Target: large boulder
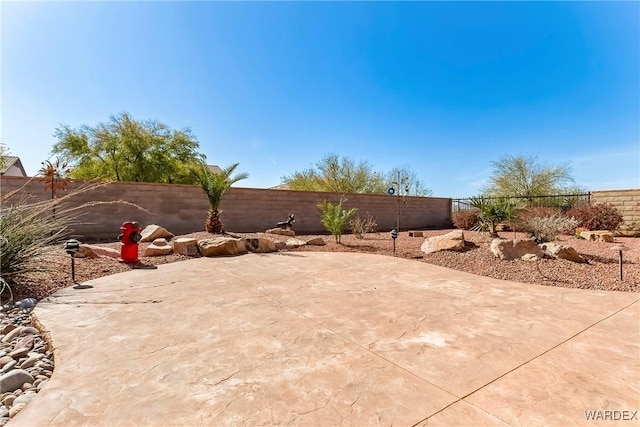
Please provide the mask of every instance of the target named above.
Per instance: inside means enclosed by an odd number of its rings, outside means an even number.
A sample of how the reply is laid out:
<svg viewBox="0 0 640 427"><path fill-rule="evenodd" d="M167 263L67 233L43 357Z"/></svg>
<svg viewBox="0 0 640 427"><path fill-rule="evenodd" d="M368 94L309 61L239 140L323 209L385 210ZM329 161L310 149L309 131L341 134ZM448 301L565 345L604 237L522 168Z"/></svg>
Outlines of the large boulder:
<svg viewBox="0 0 640 427"><path fill-rule="evenodd" d="M258 237L254 238L246 238L246 245L248 250L255 252L263 253L276 252L277 250L276 246L274 241L270 239L262 237Z"/></svg>
<svg viewBox="0 0 640 427"><path fill-rule="evenodd" d="M322 246L326 245L326 243L322 237L312 237L314 238L310 238L306 241L306 245L318 246Z"/></svg>
<svg viewBox="0 0 640 427"><path fill-rule="evenodd" d="M151 242L159 238L163 238L170 239L174 237L174 234L170 232L164 228L158 225L152 224L145 227L140 234L141 234L142 238L141 238L140 242Z"/></svg>
<svg viewBox="0 0 640 427"><path fill-rule="evenodd" d="M196 256L198 253L198 240L195 238L182 237L174 239L172 242L173 248L174 253L175 253L187 256Z"/></svg>
<svg viewBox="0 0 640 427"><path fill-rule="evenodd" d="M244 241L242 239L227 237L219 237L215 238L202 239L198 241L198 247L202 255L208 257L230 255L246 254L247 252Z"/></svg>
<svg viewBox="0 0 640 427"><path fill-rule="evenodd" d="M612 232L608 231L583 231L582 231L579 236L589 241L597 241L613 243L614 241L614 236Z"/></svg>
<svg viewBox="0 0 640 427"><path fill-rule="evenodd" d="M120 257L120 251L112 248L95 245L80 244L79 252L75 254L75 257L80 258L98 258L104 256L114 258Z"/></svg>
<svg viewBox="0 0 640 427"><path fill-rule="evenodd" d="M294 237L296 233L292 230L288 229L276 228L271 228L273 229L266 230L265 233L270 234L282 235L287 236Z"/></svg>
<svg viewBox="0 0 640 427"><path fill-rule="evenodd" d="M543 250L547 256L558 259L563 259L578 263L583 263L588 262L572 247L553 242L548 243L544 243L540 245Z"/></svg>
<svg viewBox="0 0 640 427"><path fill-rule="evenodd" d="M297 248L305 245L308 243L303 240L292 238L288 238L285 243L285 247L290 249L293 248Z"/></svg>
<svg viewBox="0 0 640 427"><path fill-rule="evenodd" d="M449 250L454 251L462 251L465 246L464 235L462 230L455 230L443 235L433 236L426 239L421 246L421 251L426 254L427 254L439 251Z"/></svg>
<svg viewBox="0 0 640 427"><path fill-rule="evenodd" d="M544 256L543 250L531 239L517 239L513 240L505 239L493 239L490 246L490 249L494 256L500 259L505 260L521 259L529 261L538 259Z"/></svg>
<svg viewBox="0 0 640 427"><path fill-rule="evenodd" d="M146 257L159 256L168 255L172 253L173 249L169 244L165 238L156 238L144 251L143 256Z"/></svg>

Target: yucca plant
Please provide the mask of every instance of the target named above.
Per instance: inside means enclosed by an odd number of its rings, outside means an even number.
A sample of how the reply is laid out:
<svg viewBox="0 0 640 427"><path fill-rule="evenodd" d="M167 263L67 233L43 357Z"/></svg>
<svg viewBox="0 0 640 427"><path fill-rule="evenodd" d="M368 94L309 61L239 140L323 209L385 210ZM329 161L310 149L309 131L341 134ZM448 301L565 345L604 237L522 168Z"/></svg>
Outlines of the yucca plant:
<svg viewBox="0 0 640 427"><path fill-rule="evenodd" d="M248 173L242 173L232 176L239 164L235 163L221 170L221 172L216 172L203 163L201 163L198 168L193 171L195 176L207 198L210 206L205 224L205 230L210 233L219 234L224 233L223 224L220 219L220 215L219 206L223 196L232 185L237 182L248 177Z"/></svg>
<svg viewBox="0 0 640 427"><path fill-rule="evenodd" d="M334 204L325 200L316 204L322 215L322 224L335 238L337 243L341 243L341 237L348 222L358 213L356 208L348 209L350 210L343 209L343 202L347 200L341 197L339 204Z"/></svg>

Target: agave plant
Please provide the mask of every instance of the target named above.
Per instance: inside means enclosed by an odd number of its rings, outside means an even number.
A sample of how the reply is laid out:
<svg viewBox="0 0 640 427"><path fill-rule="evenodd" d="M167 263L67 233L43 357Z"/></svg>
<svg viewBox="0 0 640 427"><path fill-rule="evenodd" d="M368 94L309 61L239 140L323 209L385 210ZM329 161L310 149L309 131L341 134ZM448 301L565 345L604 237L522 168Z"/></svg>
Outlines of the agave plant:
<svg viewBox="0 0 640 427"><path fill-rule="evenodd" d="M202 163L198 169L193 171L197 180L208 199L210 207L207 218L205 222L205 230L210 233L218 234L222 234L224 230L220 217L219 205L223 196L230 187L235 183L250 176L246 173L241 173L232 177L232 175L239 164L235 163L221 170L221 172L217 172L208 167L206 164Z"/></svg>
<svg viewBox="0 0 640 427"><path fill-rule="evenodd" d="M493 238L498 236L496 228L498 224L504 221L512 221L516 219L517 215L517 209L515 204L509 200L503 198L495 199L480 197L471 197L470 206L479 210L479 217L477 225L471 229L475 231L488 231Z"/></svg>

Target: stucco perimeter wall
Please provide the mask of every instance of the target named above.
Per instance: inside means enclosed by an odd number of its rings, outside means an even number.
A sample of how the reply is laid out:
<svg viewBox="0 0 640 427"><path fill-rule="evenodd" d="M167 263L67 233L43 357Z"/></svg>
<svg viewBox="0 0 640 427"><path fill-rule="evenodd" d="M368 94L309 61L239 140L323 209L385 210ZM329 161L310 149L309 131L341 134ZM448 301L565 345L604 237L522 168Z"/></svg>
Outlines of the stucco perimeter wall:
<svg viewBox="0 0 640 427"><path fill-rule="evenodd" d="M123 221L138 221L142 227L151 224L161 225L175 234L183 234L203 230L209 204L201 189L192 185L114 182L88 192L74 195L68 202L74 205L96 202L108 202L121 200L136 204L148 212L123 204L113 204L92 206L83 209L82 223L74 227L74 234L86 239L115 239L120 232L119 228ZM232 187L223 199L220 207L222 211L221 218L228 232L256 232L275 227L277 222L286 220L290 213L294 213L296 220L294 227L297 233L325 232L316 204L323 199L338 203L342 194ZM400 205L400 226L402 230L429 228L442 228L450 226L450 198L407 197ZM344 206L348 208L357 207L363 217L368 213L375 217L380 230L386 231L395 227L397 202L396 196L378 195L348 194ZM0 190L3 195L18 188L22 194L28 194L32 200L46 200L52 196L36 178L1 177ZM69 186L69 191L83 184L75 182Z"/></svg>
<svg viewBox="0 0 640 427"><path fill-rule="evenodd" d="M616 207L623 217L624 221L620 228L620 234L629 235L640 235L640 189L631 189L627 190L617 190L595 191L591 191L591 203L607 203Z"/></svg>

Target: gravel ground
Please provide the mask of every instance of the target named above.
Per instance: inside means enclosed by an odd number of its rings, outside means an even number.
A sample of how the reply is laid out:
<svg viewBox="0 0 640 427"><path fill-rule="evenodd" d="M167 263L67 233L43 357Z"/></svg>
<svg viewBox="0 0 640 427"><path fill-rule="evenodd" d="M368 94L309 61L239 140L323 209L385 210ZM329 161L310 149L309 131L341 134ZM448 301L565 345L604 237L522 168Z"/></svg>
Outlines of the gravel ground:
<svg viewBox="0 0 640 427"><path fill-rule="evenodd" d="M640 238L616 237L616 243L622 243L630 249L624 253L624 280L619 281L618 252L610 249L614 244L581 240L571 236L560 236L559 242L573 247L589 261L585 265L563 260L544 259L537 262L495 260L489 249L490 239L486 234L465 231L465 239L468 243L465 252L440 252L423 255L419 249L425 238L409 237L408 232L402 232L396 242L396 252L397 256L490 277L526 283L576 288L634 292L640 292ZM70 272L70 258L60 247L54 247L46 256L49 272L31 272L23 276L17 290L17 298L34 297L39 300L62 288L71 285ZM368 234L363 240L349 234L342 236L342 244L336 244L333 235L322 235L327 246L304 246L290 251L357 252L392 255L393 242L388 232ZM76 259L76 280L80 282L132 269L137 267L119 263L113 258L104 257L97 259ZM152 257L140 257L142 264L155 265L185 260L185 256L172 254L168 256ZM241 233L233 233L245 237L266 236L276 240L286 240L285 236ZM505 238L527 238L524 234L515 235L512 231L499 234ZM425 230L426 236L441 235L451 230ZM117 250L121 246L118 242L100 243ZM188 235L199 237L210 237L209 233L203 232ZM318 236L300 235L295 237L303 240ZM139 245L141 254L148 243L144 243ZM6 303L6 293L1 296Z"/></svg>

